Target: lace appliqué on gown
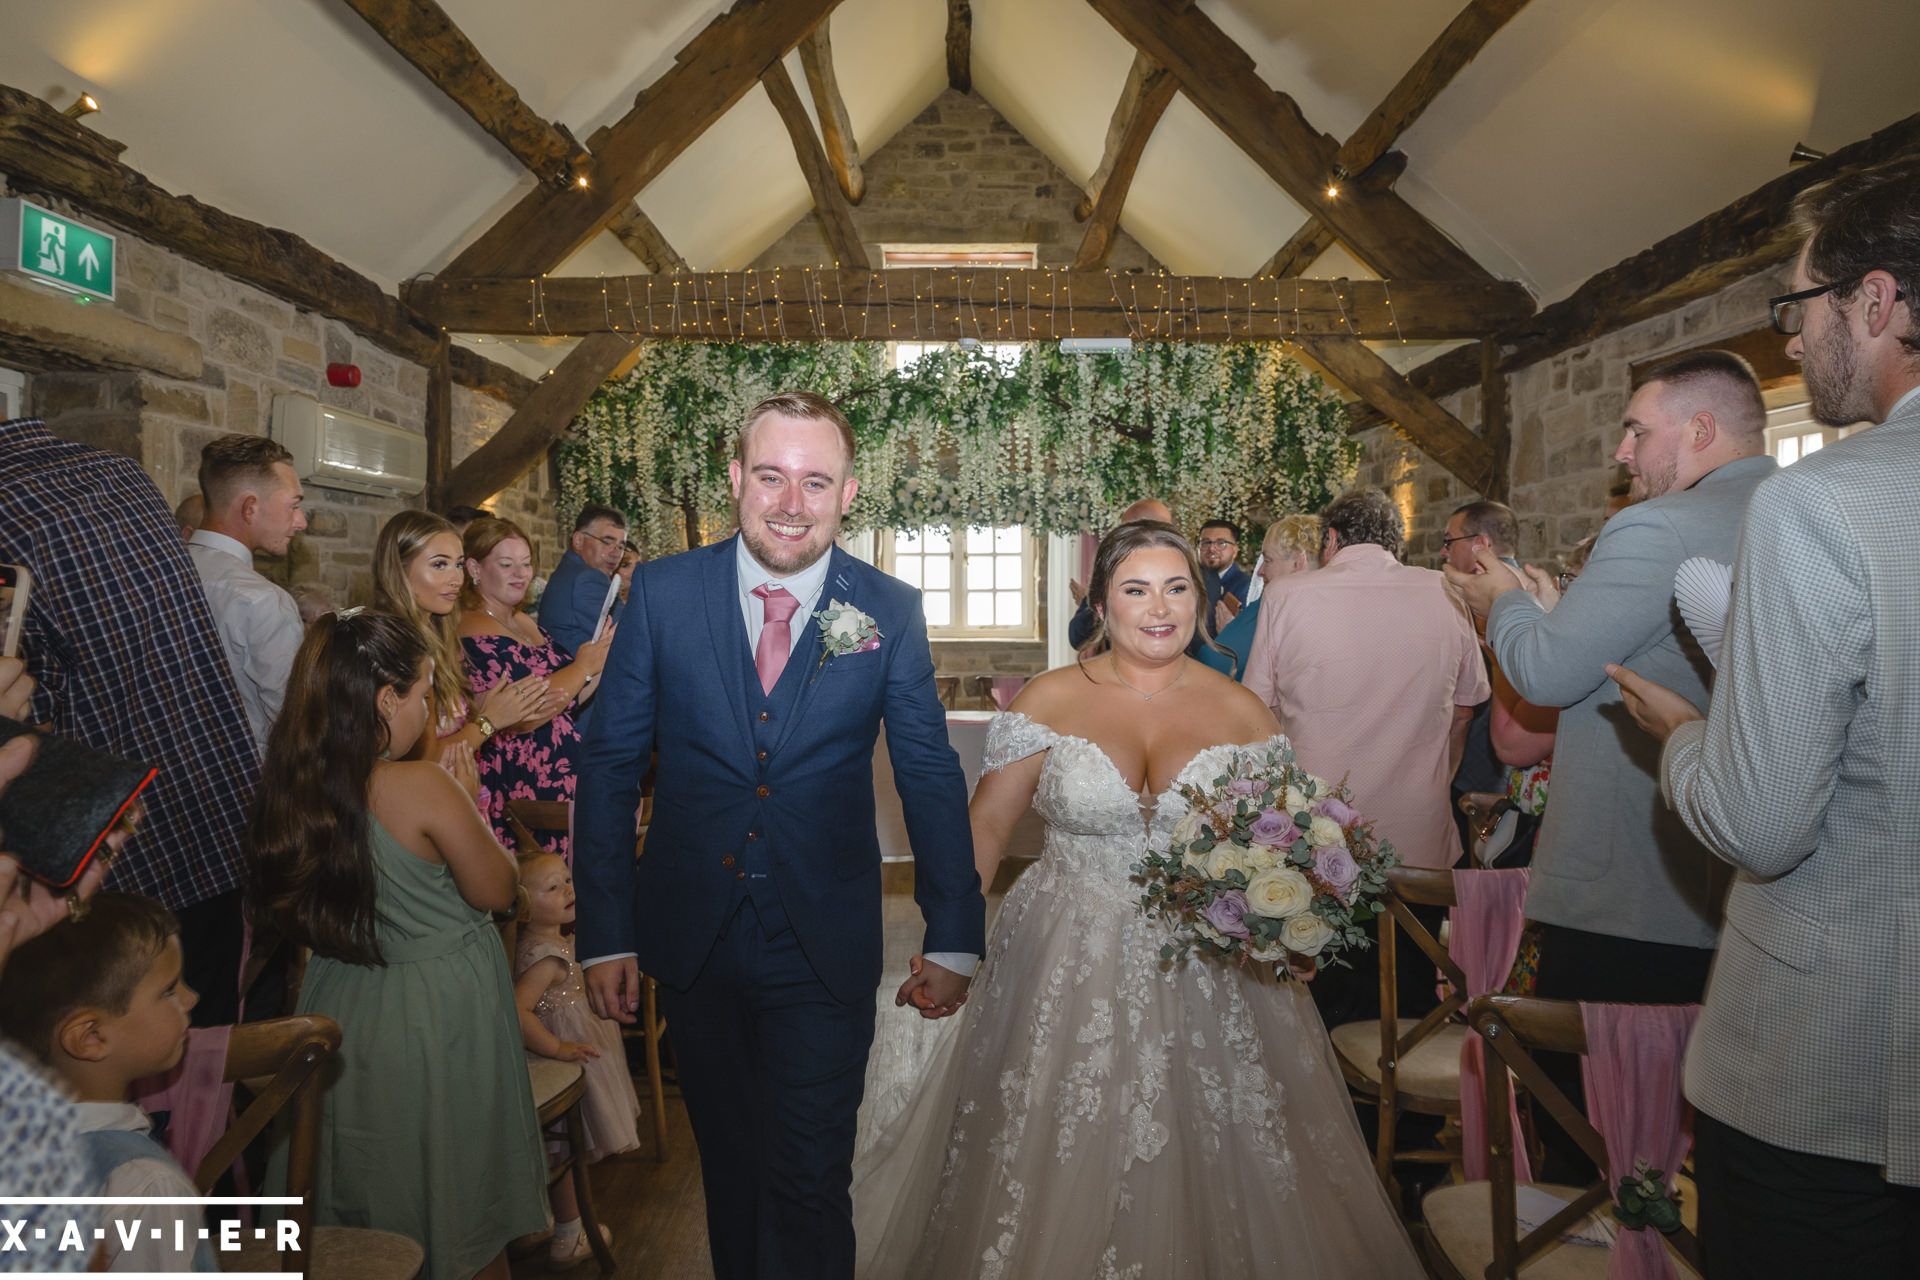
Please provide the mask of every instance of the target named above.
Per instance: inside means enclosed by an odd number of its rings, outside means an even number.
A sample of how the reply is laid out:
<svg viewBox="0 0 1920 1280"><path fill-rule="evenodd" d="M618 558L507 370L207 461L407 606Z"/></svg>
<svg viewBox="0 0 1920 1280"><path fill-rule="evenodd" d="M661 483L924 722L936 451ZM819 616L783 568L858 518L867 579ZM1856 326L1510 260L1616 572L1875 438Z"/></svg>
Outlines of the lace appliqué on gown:
<svg viewBox="0 0 1920 1280"><path fill-rule="evenodd" d="M1130 869L1150 840L1162 844L1187 807L1173 787L1147 805L1093 742L1057 733L1019 713L1002 713L990 726L983 761L988 773L1046 751L1033 805L1048 826L1042 855L1004 898L966 1009L950 1023L903 1109L864 1118L854 1191L862 1277L1270 1276L1293 1280L1423 1275L1406 1235L1374 1174L1322 1024L1304 989L1267 971L1230 970L1198 956L1163 962L1164 925L1141 917ZM1175 784L1209 777L1235 748L1206 748L1179 772Z"/></svg>

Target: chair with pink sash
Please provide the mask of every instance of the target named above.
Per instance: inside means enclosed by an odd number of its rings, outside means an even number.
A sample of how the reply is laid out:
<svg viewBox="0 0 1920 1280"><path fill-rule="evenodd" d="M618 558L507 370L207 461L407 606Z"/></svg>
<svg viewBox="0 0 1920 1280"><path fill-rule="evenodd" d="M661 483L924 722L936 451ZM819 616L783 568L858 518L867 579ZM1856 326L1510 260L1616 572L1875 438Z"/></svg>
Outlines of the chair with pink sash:
<svg viewBox="0 0 1920 1280"><path fill-rule="evenodd" d="M1470 1001L1502 990L1519 951L1525 923L1524 909L1529 873L1526 868L1507 869L1460 869L1453 872L1456 902L1450 913L1449 951L1465 976L1465 996ZM1466 1036L1460 1046L1460 1109L1463 1170L1468 1181L1481 1181L1489 1177L1485 1161L1485 1049L1479 1036ZM1514 1143L1514 1175L1523 1182L1532 1178L1525 1145ZM1509 1123L1519 1132L1518 1114L1510 1097Z"/></svg>
<svg viewBox="0 0 1920 1280"><path fill-rule="evenodd" d="M1486 1133L1481 1161L1488 1179L1437 1188L1423 1199L1424 1242L1437 1272L1462 1278L1550 1280L1568 1276L1610 1280L1679 1280L1700 1275L1698 1245L1674 1198L1679 1171L1690 1145L1680 1079L1685 1046L1699 1011L1698 1006L1589 1004L1488 994L1472 1001L1468 1018L1493 1058L1484 1074ZM1606 1171L1602 1180L1586 1188L1534 1183L1516 1174L1513 1080ZM1587 1117L1542 1072L1529 1051L1581 1054L1585 1057Z"/></svg>

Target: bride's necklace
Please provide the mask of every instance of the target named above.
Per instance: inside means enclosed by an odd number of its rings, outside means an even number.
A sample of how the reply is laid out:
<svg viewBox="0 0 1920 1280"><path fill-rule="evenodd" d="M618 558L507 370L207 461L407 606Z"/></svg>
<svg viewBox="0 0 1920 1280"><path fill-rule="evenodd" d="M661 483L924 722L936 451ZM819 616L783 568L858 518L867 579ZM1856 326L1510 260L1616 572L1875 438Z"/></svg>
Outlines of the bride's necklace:
<svg viewBox="0 0 1920 1280"><path fill-rule="evenodd" d="M1178 684L1183 677L1187 668L1183 662L1174 679L1165 686L1150 693L1137 687L1127 680L1120 673L1117 662L1110 657L1110 669L1113 676L1118 682L1141 697L1143 701L1149 703Z"/></svg>

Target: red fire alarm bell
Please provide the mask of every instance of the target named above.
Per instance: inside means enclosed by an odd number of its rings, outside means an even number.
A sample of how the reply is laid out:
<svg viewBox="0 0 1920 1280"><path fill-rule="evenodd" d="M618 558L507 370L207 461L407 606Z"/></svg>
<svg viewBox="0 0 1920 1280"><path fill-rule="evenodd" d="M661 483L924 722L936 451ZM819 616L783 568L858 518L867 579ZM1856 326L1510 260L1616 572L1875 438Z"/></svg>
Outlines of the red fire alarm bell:
<svg viewBox="0 0 1920 1280"><path fill-rule="evenodd" d="M357 365L345 363L329 363L326 371L328 382L333 386L347 388L357 387L361 380L361 372Z"/></svg>

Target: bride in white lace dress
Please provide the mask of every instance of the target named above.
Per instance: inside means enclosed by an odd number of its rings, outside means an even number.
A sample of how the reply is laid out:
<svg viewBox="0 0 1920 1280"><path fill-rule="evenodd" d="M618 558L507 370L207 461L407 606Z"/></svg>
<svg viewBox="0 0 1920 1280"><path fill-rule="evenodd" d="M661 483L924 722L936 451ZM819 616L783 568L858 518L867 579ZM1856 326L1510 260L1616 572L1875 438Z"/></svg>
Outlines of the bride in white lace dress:
<svg viewBox="0 0 1920 1280"><path fill-rule="evenodd" d="M1005 896L965 1011L945 1025L911 1095L869 1097L853 1184L862 1278L980 1277L984 1280L1158 1280L1168 1276L1294 1280L1388 1280L1423 1276L1408 1238L1374 1172L1318 1013L1300 982L1193 957L1170 965L1159 958L1165 926L1142 918L1129 868L1149 843L1162 844L1186 808L1174 786L1212 778L1236 745L1276 741L1272 713L1245 689L1184 655L1205 592L1190 548L1169 525L1124 524L1101 544L1091 585L1113 652L1036 679L992 726L971 815L982 882L990 883L1013 824L1030 805L1046 820L1045 852Z"/></svg>

